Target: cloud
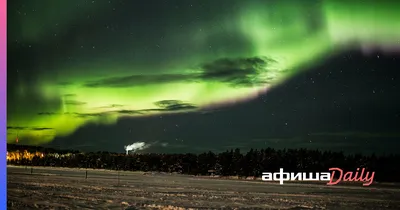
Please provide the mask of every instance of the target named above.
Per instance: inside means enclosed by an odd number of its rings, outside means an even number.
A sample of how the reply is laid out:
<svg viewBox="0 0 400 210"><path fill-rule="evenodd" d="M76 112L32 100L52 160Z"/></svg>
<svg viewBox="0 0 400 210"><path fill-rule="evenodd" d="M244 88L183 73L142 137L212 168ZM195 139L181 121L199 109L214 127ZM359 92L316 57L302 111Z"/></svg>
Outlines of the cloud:
<svg viewBox="0 0 400 210"><path fill-rule="evenodd" d="M65 104L70 105L76 105L76 106L88 104L85 102L78 101L72 100L67 100L66 99Z"/></svg>
<svg viewBox="0 0 400 210"><path fill-rule="evenodd" d="M60 113L52 112L40 112L36 114L41 115L46 115L50 116L57 115L73 115L77 117L93 117L100 116L104 113L99 112L100 113L85 113L69 112ZM103 112L105 113L107 112Z"/></svg>
<svg viewBox="0 0 400 210"><path fill-rule="evenodd" d="M118 110L114 111L99 112L93 113L75 113L77 112L71 113L63 113L66 114L71 115L78 118L90 118L101 117L114 114L129 115L138 115L143 114L143 112L136 110Z"/></svg>
<svg viewBox="0 0 400 210"><path fill-rule="evenodd" d="M205 64L201 66L202 72L200 76L201 80L208 80L217 81L221 82L228 83L234 86L256 86L260 85L265 84L272 78L261 76L268 71L269 64L276 63L276 61L265 57L252 57L250 58L226 59L222 59L209 63Z"/></svg>
<svg viewBox="0 0 400 210"><path fill-rule="evenodd" d="M134 110L124 109L108 111L103 111L91 113L69 112L62 113L50 112L40 112L36 114L41 115L46 115L50 116L55 115L69 115L78 118L91 118L102 117L117 114L126 116L128 115L132 116L136 116L150 113L155 112L173 112L193 110L198 108L196 105L178 100L163 100L153 103L160 108ZM110 107L114 108L123 107L123 105L114 104L104 107L100 107L103 108ZM78 105L84 103L72 103Z"/></svg>
<svg viewBox="0 0 400 210"><path fill-rule="evenodd" d="M268 72L277 71L270 68L272 64L278 63L274 60L266 57L251 57L249 58L221 59L199 65L195 72L196 73L182 74L167 74L145 75L131 75L119 77L113 77L101 79L100 80L88 81L83 84L86 87L96 88L97 87L111 87L115 88L122 87L130 87L146 85L160 84L180 82L204 82L209 81L227 83L235 87L252 86L257 86L266 84L275 78L274 74L268 74Z"/></svg>
<svg viewBox="0 0 400 210"><path fill-rule="evenodd" d="M156 112L172 112L185 111L194 110L198 109L198 106L194 105L195 104L185 102L178 100L162 100L154 103L155 105L159 107L160 108L148 109L137 110L143 113Z"/></svg>
<svg viewBox="0 0 400 210"><path fill-rule="evenodd" d="M49 116L54 115L58 115L58 113L52 112L40 112L36 114L41 115L48 115Z"/></svg>
<svg viewBox="0 0 400 210"><path fill-rule="evenodd" d="M46 130L53 130L54 128L38 127L34 127L29 129L39 131Z"/></svg>
<svg viewBox="0 0 400 210"><path fill-rule="evenodd" d="M100 108L106 109L113 108L119 108L124 107L124 105L118 104L111 104L111 105L99 107Z"/></svg>
<svg viewBox="0 0 400 210"><path fill-rule="evenodd" d="M191 79L191 75L177 74L160 74L158 75L133 75L121 77L113 77L94 81L90 81L85 83L84 86L89 87L95 88L96 87L115 87L113 88L122 87L138 86L147 85L158 84L178 82L186 81L190 79Z"/></svg>
<svg viewBox="0 0 400 210"><path fill-rule="evenodd" d="M190 103L186 103L179 100L161 100L163 101L158 101L154 103L157 106L161 108L161 110L170 111L187 110L191 109L195 109L198 107Z"/></svg>
<svg viewBox="0 0 400 210"><path fill-rule="evenodd" d="M143 114L143 112L139 110L119 110L117 111L113 111L112 113L127 114Z"/></svg>
<svg viewBox="0 0 400 210"><path fill-rule="evenodd" d="M22 130L37 131L52 130L54 130L54 128L42 127L32 127L16 126L7 126L7 130Z"/></svg>
<svg viewBox="0 0 400 210"><path fill-rule="evenodd" d="M62 96L67 97L73 97L77 95L75 94L65 94Z"/></svg>
<svg viewBox="0 0 400 210"><path fill-rule="evenodd" d="M100 117L106 114L107 113L78 113L74 112L76 113L63 113L65 114L74 115L76 117L83 118L96 117Z"/></svg>

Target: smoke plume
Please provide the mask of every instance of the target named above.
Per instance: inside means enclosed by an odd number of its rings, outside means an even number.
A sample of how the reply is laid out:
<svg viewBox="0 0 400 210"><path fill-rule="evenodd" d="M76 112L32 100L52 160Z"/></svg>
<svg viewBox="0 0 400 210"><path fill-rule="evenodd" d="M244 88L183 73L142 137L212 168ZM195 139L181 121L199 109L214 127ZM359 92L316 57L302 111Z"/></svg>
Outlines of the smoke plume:
<svg viewBox="0 0 400 210"><path fill-rule="evenodd" d="M151 144L147 144L144 142L135 142L135 143L128 145L124 146L127 156L128 155L130 151L135 152L141 150L143 150L149 147L150 145Z"/></svg>

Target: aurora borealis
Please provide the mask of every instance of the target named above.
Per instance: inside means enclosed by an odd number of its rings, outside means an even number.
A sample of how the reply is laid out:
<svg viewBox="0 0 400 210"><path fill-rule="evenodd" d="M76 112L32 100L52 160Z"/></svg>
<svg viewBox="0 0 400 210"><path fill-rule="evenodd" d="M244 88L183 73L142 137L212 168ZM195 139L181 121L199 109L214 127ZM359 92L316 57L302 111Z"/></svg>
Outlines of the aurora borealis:
<svg viewBox="0 0 400 210"><path fill-rule="evenodd" d="M268 97L268 90L277 87L306 70L321 65L328 59L348 49L367 49L371 46L389 50L397 49L400 45L400 15L398 11L400 4L393 1L340 1L336 0L318 1L272 1L268 0L230 1L174 1L160 0L138 1L84 1L78 0L61 2L53 1L26 1L18 0L9 3L8 14L8 64L8 142L14 142L16 137L29 144L45 144L58 137L67 137L86 125L95 124L115 125L121 117L137 118L162 116L166 113L203 113L221 105L234 105L239 101L247 101L262 96Z"/></svg>

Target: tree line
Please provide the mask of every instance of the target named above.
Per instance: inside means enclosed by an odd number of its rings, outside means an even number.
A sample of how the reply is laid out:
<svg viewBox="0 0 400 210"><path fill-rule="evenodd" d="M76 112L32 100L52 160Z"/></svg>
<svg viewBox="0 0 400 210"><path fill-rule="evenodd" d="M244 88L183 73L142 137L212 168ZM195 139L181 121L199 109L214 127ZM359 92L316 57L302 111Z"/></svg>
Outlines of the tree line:
<svg viewBox="0 0 400 210"><path fill-rule="evenodd" d="M160 154L156 153L142 154L137 153L128 155L119 153L101 152L82 153L78 151L61 150L39 147L16 145L9 144L7 150L9 152L24 151L35 152L39 152L45 155L36 155L31 159L23 158L8 160L6 164L19 165L64 167L77 168L108 169L113 170L140 171L152 171L174 173L172 172L194 175L209 175L211 169L215 175L224 176L255 177L261 177L262 172L277 172L281 167L287 172L328 172L328 168L337 167L347 171L354 171L358 168L365 168L369 171L375 171L375 180L379 182L400 182L400 168L398 167L400 160L400 155L389 155L381 156L373 155L352 154L346 155L342 152L337 152L301 149L289 149L277 150L272 148L260 149L252 149L243 154L239 149L231 150L220 153L206 152L199 154Z"/></svg>

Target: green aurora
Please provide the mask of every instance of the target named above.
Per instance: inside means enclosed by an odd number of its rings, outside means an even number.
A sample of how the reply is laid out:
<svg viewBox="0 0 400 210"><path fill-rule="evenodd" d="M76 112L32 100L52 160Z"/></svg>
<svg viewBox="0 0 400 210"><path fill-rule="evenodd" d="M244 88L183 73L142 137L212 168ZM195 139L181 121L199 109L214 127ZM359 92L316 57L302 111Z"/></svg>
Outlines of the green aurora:
<svg viewBox="0 0 400 210"><path fill-rule="evenodd" d="M398 11L400 3L393 1L343 1L334 0L315 3L300 1L232 1L235 9L222 9L210 1L209 14L188 11L181 15L163 14L167 18L163 18L163 26L159 31L162 41L153 39L154 33L143 39L144 32L114 33L114 38L106 34L92 34L91 38L83 37L68 44L77 48L70 53L78 59L68 61L39 58L36 63L38 77L33 88L22 80L14 84L14 92L8 93L8 142L14 142L17 135L20 140L25 139L31 144L42 144L52 141L55 137L68 135L87 123L102 123L113 124L122 116L138 116L160 114L171 112L194 111L216 105L246 100L265 92L270 88L278 85L303 70L322 62L332 54L348 48L358 48L371 45L380 46L400 45L400 15ZM87 21L78 18L96 14L107 17L112 15L113 11L107 1L99 1L94 10L90 3L82 3L78 11L74 3L59 3L30 1L24 8L37 7L36 13L25 14L21 8L9 13L9 20L18 23L21 27L15 30L20 43L34 47L39 43L50 42L55 36L66 32L69 23ZM210 17L204 18L192 25L182 28L178 22L179 18L199 15ZM30 101L32 92L38 95L43 103L35 104ZM147 59L153 55L155 60ZM141 39L133 38L140 35Z"/></svg>

